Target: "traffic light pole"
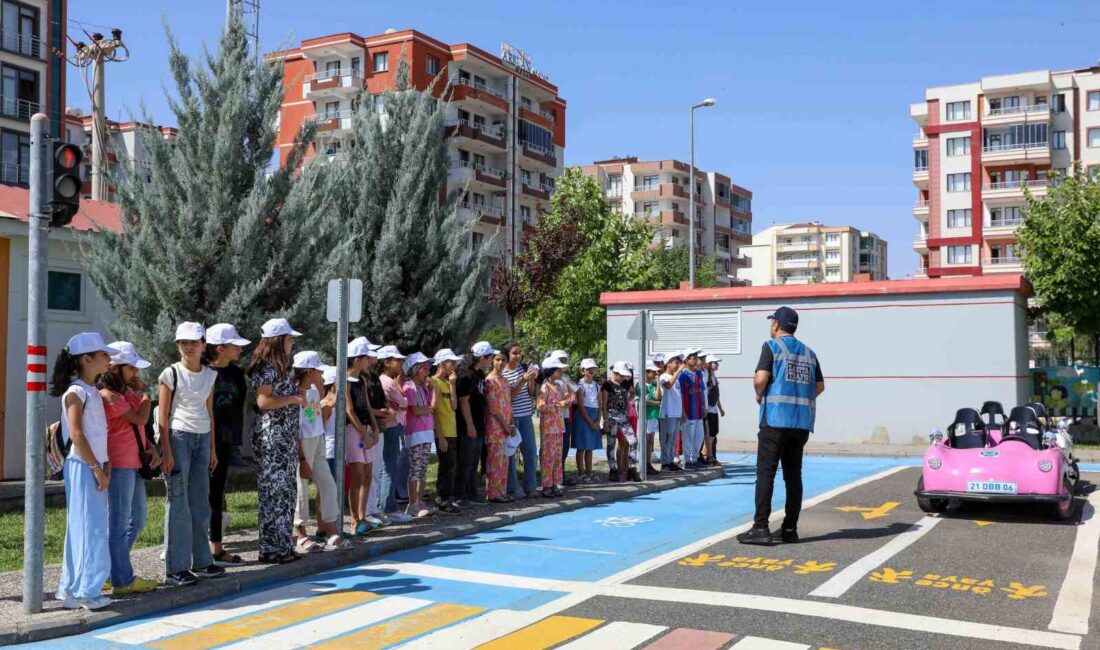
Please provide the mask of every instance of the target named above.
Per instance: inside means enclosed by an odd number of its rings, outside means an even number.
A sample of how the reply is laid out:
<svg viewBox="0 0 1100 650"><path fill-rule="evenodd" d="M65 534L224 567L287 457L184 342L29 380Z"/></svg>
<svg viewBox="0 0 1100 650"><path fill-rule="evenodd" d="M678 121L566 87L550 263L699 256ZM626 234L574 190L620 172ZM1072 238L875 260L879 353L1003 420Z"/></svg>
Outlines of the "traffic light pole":
<svg viewBox="0 0 1100 650"><path fill-rule="evenodd" d="M27 383L25 442L25 496L23 610L27 615L42 611L43 596L45 495L44 490L45 440L42 433L45 428L45 402L47 354L45 312L44 303L47 274L47 249L49 218L46 207L51 197L47 176L48 153L50 149L48 116L37 112L30 120L30 196L28 214L29 245L28 254Z"/></svg>

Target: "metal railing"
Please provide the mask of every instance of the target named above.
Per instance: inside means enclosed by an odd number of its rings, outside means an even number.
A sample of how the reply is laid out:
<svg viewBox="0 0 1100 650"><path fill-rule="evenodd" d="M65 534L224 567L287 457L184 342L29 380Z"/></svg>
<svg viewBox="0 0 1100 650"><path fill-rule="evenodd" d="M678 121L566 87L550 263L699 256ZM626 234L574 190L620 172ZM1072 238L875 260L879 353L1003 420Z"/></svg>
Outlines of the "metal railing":
<svg viewBox="0 0 1100 650"><path fill-rule="evenodd" d="M2 30L0 33L0 48L6 51L18 53L27 56L35 58L42 58L43 49L41 46L41 40L37 35L24 34L16 31Z"/></svg>
<svg viewBox="0 0 1100 650"><path fill-rule="evenodd" d="M527 140L521 140L523 147L524 147L536 153L547 156L553 156L554 152L546 148L539 145L533 143Z"/></svg>
<svg viewBox="0 0 1100 650"><path fill-rule="evenodd" d="M986 185L986 190L1022 189L1023 188L1046 188L1049 182L1045 179L1036 179L1034 180L1019 180L990 183Z"/></svg>
<svg viewBox="0 0 1100 650"><path fill-rule="evenodd" d="M917 200L914 204L914 208L925 208L929 207L929 200Z"/></svg>
<svg viewBox="0 0 1100 650"><path fill-rule="evenodd" d="M463 119L458 119L446 122L445 126L451 127L462 126L480 131L486 135L495 139L504 139L503 129L501 127L487 124L474 122Z"/></svg>
<svg viewBox="0 0 1100 650"><path fill-rule="evenodd" d="M521 184L525 187L530 188L537 191L549 193L551 189L549 185L539 182L529 182L525 181Z"/></svg>
<svg viewBox="0 0 1100 650"><path fill-rule="evenodd" d="M988 225L989 228L1008 227L1013 227L1023 223L1023 218L1002 218L1000 219L991 219Z"/></svg>
<svg viewBox="0 0 1100 650"><path fill-rule="evenodd" d="M467 168L472 169L479 173L499 179L504 179L506 175L505 171L469 161L459 160L454 163L453 168Z"/></svg>
<svg viewBox="0 0 1100 650"><path fill-rule="evenodd" d="M983 153L993 153L997 152L1030 149L1049 148L1049 141L1044 141L1040 142L1006 143L983 146Z"/></svg>
<svg viewBox="0 0 1100 650"><path fill-rule="evenodd" d="M21 99L5 97L0 97L0 113L6 116L29 120L32 115L39 112L40 108L40 103Z"/></svg>
<svg viewBox="0 0 1100 650"><path fill-rule="evenodd" d="M460 77L457 77L450 80L449 85L454 86L462 85L476 89L490 94L499 98L507 101L507 97L505 93L480 82Z"/></svg>
<svg viewBox="0 0 1100 650"><path fill-rule="evenodd" d="M457 207L469 210L476 213L499 217L503 217L503 209L499 207L482 204L478 204L466 201L458 201Z"/></svg>
<svg viewBox="0 0 1100 650"><path fill-rule="evenodd" d="M1050 110L1048 104L1033 104L1029 105L1020 105L988 109L987 116L991 116L1006 115L1023 113L1032 114L1046 113Z"/></svg>
<svg viewBox="0 0 1100 650"><path fill-rule="evenodd" d="M989 258L988 264L995 266L1002 265L1013 265L1022 263L1022 258L1015 256L1006 256L1002 257L997 257Z"/></svg>
<svg viewBox="0 0 1100 650"><path fill-rule="evenodd" d="M914 136L913 140L926 140L927 138L927 134L922 131L918 131Z"/></svg>
<svg viewBox="0 0 1100 650"><path fill-rule="evenodd" d="M539 114L546 119L552 122L556 122L555 114L551 111L541 110L540 108Z"/></svg>
<svg viewBox="0 0 1100 650"><path fill-rule="evenodd" d="M928 167L929 166L925 165L923 166L915 166L914 169L914 173L928 172Z"/></svg>
<svg viewBox="0 0 1100 650"><path fill-rule="evenodd" d="M334 71L317 72L305 77L304 82L310 82L318 80L325 80L337 77L353 76L357 73L361 74L361 70L350 68L339 68Z"/></svg>
<svg viewBox="0 0 1100 650"><path fill-rule="evenodd" d="M617 188L607 188L605 191L605 196L610 197L620 197L623 195L622 186Z"/></svg>
<svg viewBox="0 0 1100 650"><path fill-rule="evenodd" d="M319 123L326 122L335 119L353 118L355 111L348 109L338 111L328 111L321 113L319 113L309 118L312 122Z"/></svg>

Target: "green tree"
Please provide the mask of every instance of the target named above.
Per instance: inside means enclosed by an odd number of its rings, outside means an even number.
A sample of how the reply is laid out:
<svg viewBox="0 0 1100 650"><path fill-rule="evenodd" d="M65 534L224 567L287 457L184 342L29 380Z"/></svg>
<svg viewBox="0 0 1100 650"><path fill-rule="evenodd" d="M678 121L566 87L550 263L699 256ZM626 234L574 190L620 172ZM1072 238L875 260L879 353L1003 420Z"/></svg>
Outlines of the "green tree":
<svg viewBox="0 0 1100 650"><path fill-rule="evenodd" d="M223 33L216 54L205 53L197 66L168 32L169 62L177 96L167 97L180 129L174 145L152 135L143 139L148 152L148 166L136 170L132 161L113 179L122 215L122 233L103 232L83 239L79 260L118 318L110 327L116 337L131 341L160 368L176 358L173 329L180 321L234 322L243 334L255 340L264 319L285 316L306 335L305 344L321 343L323 330L324 280L334 276L329 254L349 245L339 239L340 225L318 211L323 197L315 191L323 172L312 165L295 174L313 132L304 129L282 168L269 174L277 132L277 115L283 98L281 66L256 61L238 21Z"/></svg>
<svg viewBox="0 0 1100 650"><path fill-rule="evenodd" d="M678 289L681 282L689 277L688 265L690 256L688 246L681 244L670 246L661 246L653 248L650 254L651 262L644 268L651 274L645 281L646 285L653 289ZM717 256L713 255L697 256L696 273L696 288L708 288L717 286Z"/></svg>
<svg viewBox="0 0 1100 650"><path fill-rule="evenodd" d="M1100 181L1086 177L1078 164L1072 175L1067 175L1042 198L1027 194L1027 208L1024 222L1017 232L1025 272L1033 287L1037 301L1045 313L1057 315L1058 322L1080 334L1090 335L1094 341L1094 350L1100 353L1100 293L1100 213Z"/></svg>
<svg viewBox="0 0 1100 650"><path fill-rule="evenodd" d="M429 352L443 345L462 348L484 316L488 266L484 257L492 241L473 252L467 248L472 226L455 212L460 190L445 192L450 158L445 132L445 103L435 99L435 85L423 93L409 87L409 64L403 55L396 71L394 90L382 94L382 112L372 110L372 102L365 98L355 116L352 140L334 159L325 181L326 209L345 223L345 237L357 244L339 263L351 275L364 279L364 309L360 329L375 340Z"/></svg>

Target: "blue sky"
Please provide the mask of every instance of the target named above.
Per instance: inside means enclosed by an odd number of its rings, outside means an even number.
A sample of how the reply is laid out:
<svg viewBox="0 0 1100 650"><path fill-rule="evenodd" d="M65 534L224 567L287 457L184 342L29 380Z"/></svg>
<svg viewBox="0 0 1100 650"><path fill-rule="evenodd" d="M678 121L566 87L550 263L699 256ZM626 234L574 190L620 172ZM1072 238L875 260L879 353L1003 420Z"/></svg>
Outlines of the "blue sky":
<svg viewBox="0 0 1100 650"><path fill-rule="evenodd" d="M890 242L890 277L903 278L915 268L911 140L917 128L908 116L908 104L922 100L925 87L976 81L980 76L1029 70L1082 68L1100 60L1100 6L1093 0L926 2L722 2L567 0L535 4L486 0L471 3L356 0L261 0L261 40L265 51L308 37L348 31L370 36L391 28L414 28L449 43L468 42L495 53L503 39L527 50L535 65L555 82L568 103L566 163L573 166L618 154L644 158L688 158L688 106L710 95L719 104L697 112L696 161L701 168L720 171L754 192L754 231L780 221L813 220L874 230ZM69 16L91 31L97 26L122 28L134 59L108 69L109 116L125 118L143 100L158 121L173 124L161 88L168 78L162 16L186 50L197 53L204 41L213 45L223 22L225 0L88 0L70 3ZM86 109L90 104L80 77L69 74L68 104ZM77 38L81 25L70 22L70 34Z"/></svg>

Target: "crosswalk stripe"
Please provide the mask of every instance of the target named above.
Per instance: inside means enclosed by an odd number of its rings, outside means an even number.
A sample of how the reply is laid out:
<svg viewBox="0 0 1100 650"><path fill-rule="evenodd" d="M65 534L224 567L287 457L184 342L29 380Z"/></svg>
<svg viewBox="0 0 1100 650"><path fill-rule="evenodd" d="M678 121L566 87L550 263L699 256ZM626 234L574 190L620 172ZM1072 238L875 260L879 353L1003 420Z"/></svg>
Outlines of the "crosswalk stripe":
<svg viewBox="0 0 1100 650"><path fill-rule="evenodd" d="M677 628L646 647L645 650L717 650L725 647L736 635L726 633L714 632L683 628Z"/></svg>
<svg viewBox="0 0 1100 650"><path fill-rule="evenodd" d="M415 611L403 616L371 626L348 635L310 646L311 650L379 650L419 636L428 632L442 628L484 611L484 608L444 603L440 603Z"/></svg>
<svg viewBox="0 0 1100 650"><path fill-rule="evenodd" d="M603 620L563 616L551 616L526 627L479 646L478 650L544 650L580 635L602 624Z"/></svg>
<svg viewBox="0 0 1100 650"><path fill-rule="evenodd" d="M430 605L431 601L400 596L391 596L346 609L330 615L311 619L305 622L262 635L252 637L226 647L222 650L295 650L302 647L303 642L333 638L394 617L403 615Z"/></svg>
<svg viewBox="0 0 1100 650"><path fill-rule="evenodd" d="M514 631L562 611L565 607L577 605L586 600L588 596L577 594L569 594L551 602L553 607L539 606L532 610L520 611L503 609L489 611L483 614L411 640L401 646L402 650L453 650L457 648L473 648L483 643L496 639L509 632Z"/></svg>
<svg viewBox="0 0 1100 650"><path fill-rule="evenodd" d="M729 650L807 650L811 646L804 644L779 641L759 637L747 636L733 645Z"/></svg>
<svg viewBox="0 0 1100 650"><path fill-rule="evenodd" d="M219 622L288 604L296 600L333 590L311 583L297 583L272 590L256 592L221 603L207 606L201 609L165 616L149 622L130 626L97 636L96 638L107 641L126 644L139 645Z"/></svg>
<svg viewBox="0 0 1100 650"><path fill-rule="evenodd" d="M164 650L203 650L247 638L371 601L380 597L376 594L362 591L338 591L302 600L261 612L192 631L152 643L147 645Z"/></svg>
<svg viewBox="0 0 1100 650"><path fill-rule="evenodd" d="M558 650L631 650L668 629L662 626L624 622L612 622L558 648Z"/></svg>

